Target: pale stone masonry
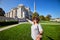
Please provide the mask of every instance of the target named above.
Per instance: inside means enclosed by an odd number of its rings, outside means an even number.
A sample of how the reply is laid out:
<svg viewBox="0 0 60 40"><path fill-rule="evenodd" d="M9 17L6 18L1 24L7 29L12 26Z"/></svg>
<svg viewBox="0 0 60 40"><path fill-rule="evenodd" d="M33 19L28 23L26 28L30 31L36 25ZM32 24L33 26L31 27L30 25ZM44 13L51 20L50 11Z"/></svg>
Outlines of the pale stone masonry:
<svg viewBox="0 0 60 40"><path fill-rule="evenodd" d="M23 19L27 18L31 19L32 18L32 14L33 14L30 9L29 7L25 7L23 4L19 4L16 8L11 9L8 13L5 14L6 17L13 18Z"/></svg>

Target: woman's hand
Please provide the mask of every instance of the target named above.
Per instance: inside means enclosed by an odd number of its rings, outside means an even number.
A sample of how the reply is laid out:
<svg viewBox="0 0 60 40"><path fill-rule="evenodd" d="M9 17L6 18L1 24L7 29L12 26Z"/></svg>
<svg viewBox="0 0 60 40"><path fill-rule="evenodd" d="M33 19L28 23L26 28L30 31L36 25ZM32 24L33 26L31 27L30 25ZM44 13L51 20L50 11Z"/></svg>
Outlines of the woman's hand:
<svg viewBox="0 0 60 40"><path fill-rule="evenodd" d="M41 37L42 39L42 35L37 35L36 40L40 40Z"/></svg>
<svg viewBox="0 0 60 40"><path fill-rule="evenodd" d="M37 35L36 40L40 40L40 35Z"/></svg>

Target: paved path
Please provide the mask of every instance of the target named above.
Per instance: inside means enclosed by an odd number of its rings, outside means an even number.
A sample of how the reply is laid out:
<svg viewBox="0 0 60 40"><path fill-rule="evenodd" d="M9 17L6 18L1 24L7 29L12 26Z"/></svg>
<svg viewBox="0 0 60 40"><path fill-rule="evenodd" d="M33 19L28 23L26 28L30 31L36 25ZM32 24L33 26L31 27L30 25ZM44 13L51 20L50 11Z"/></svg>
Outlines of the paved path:
<svg viewBox="0 0 60 40"><path fill-rule="evenodd" d="M60 25L60 23L41 23L39 24L48 25ZM27 24L31 24L29 23L27 22Z"/></svg>
<svg viewBox="0 0 60 40"><path fill-rule="evenodd" d="M39 24L50 25L60 25L60 23L41 23Z"/></svg>
<svg viewBox="0 0 60 40"><path fill-rule="evenodd" d="M23 22L21 23L12 25L1 28L0 27L0 31L1 31L14 27L21 24L25 23L27 22Z"/></svg>
<svg viewBox="0 0 60 40"><path fill-rule="evenodd" d="M0 31L1 31L14 27L21 24L26 23L31 24L27 22L21 22L21 23L8 26L1 28L0 27ZM39 24L51 25L60 25L60 23L41 23Z"/></svg>

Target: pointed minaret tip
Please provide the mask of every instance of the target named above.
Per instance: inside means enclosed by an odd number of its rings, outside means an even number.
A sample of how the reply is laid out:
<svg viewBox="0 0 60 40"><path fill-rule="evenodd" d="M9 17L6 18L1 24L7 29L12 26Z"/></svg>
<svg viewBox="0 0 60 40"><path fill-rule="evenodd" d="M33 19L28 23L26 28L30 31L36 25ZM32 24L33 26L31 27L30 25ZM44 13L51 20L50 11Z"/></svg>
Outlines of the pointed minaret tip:
<svg viewBox="0 0 60 40"><path fill-rule="evenodd" d="M34 0L34 12L36 12L36 5Z"/></svg>

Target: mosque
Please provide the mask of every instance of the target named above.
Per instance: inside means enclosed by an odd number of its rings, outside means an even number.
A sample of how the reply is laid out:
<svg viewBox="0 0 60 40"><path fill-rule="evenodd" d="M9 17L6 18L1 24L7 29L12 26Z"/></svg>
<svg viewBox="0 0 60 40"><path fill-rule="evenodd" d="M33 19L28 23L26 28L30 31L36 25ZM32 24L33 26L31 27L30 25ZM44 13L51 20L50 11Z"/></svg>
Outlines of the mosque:
<svg viewBox="0 0 60 40"><path fill-rule="evenodd" d="M31 11L29 7L25 7L23 4L19 4L18 6L12 9L7 13L6 12L5 17L14 18L14 19L18 19L18 21L21 21L21 19L26 20L26 18L31 19L32 17L33 12ZM34 1L34 13L36 10L36 6Z"/></svg>

